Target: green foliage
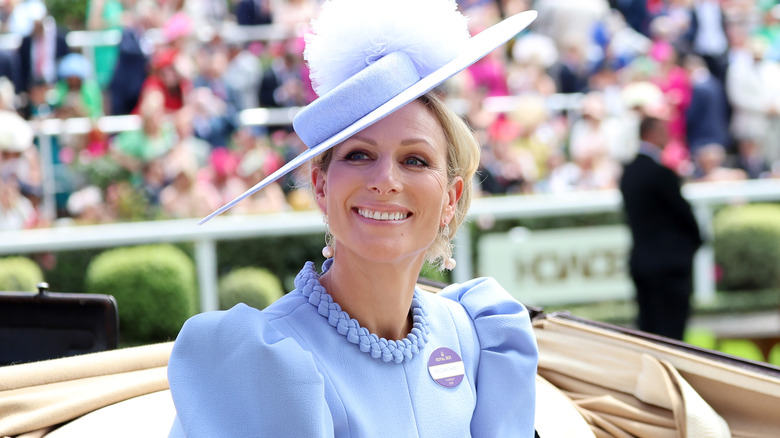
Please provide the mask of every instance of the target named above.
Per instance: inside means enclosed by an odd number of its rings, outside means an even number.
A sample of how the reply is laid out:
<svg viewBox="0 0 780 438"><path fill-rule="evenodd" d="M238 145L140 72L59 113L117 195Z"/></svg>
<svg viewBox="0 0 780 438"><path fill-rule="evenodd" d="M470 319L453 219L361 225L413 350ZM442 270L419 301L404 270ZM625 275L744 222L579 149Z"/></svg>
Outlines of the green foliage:
<svg viewBox="0 0 780 438"><path fill-rule="evenodd" d="M171 245L147 245L142 246L118 248L106 251L95 258L88 267L85 281L87 292L113 295L118 303L120 322L120 332L126 342L153 342L167 340L175 337L185 320L195 313L197 296L194 265L189 257L182 251Z"/></svg>
<svg viewBox="0 0 780 438"><path fill-rule="evenodd" d="M423 266L419 275L420 277L435 281L447 284L451 283L451 275L450 271L444 270L441 271L436 267L427 262Z"/></svg>
<svg viewBox="0 0 780 438"><path fill-rule="evenodd" d="M0 291L34 292L37 291L37 284L43 281L43 274L39 266L33 261L24 257L9 257L0 259Z"/></svg>
<svg viewBox="0 0 780 438"><path fill-rule="evenodd" d="M237 268L253 266L267 269L278 277L282 282L284 290L288 291L294 288L294 279L306 261L313 261L319 268L324 260L321 254L321 250L324 245L324 236L320 234L298 236L277 236L218 242L217 246L218 262L218 271L221 276L231 272Z"/></svg>
<svg viewBox="0 0 780 438"><path fill-rule="evenodd" d="M70 30L82 30L85 28L86 14L88 0L44 0L50 15L54 17L59 25L67 28Z"/></svg>
<svg viewBox="0 0 780 438"><path fill-rule="evenodd" d="M220 309L226 310L239 303L243 303L261 310L285 294L281 282L275 275L266 269L251 267L245 267L234 270L220 279L218 287Z"/></svg>
<svg viewBox="0 0 780 438"><path fill-rule="evenodd" d="M50 291L63 292L75 292L80 293L86 291L85 280L85 274L92 259L103 251L98 249L88 249L84 250L65 251L40 255L45 261L41 263L44 268L46 280L50 287Z"/></svg>
<svg viewBox="0 0 780 438"><path fill-rule="evenodd" d="M716 262L722 271L719 286L720 290L751 290L777 288L780 283L780 205L766 204L753 204L736 207L731 207L721 210L714 219L714 245Z"/></svg>
<svg viewBox="0 0 780 438"><path fill-rule="evenodd" d="M119 164L115 158L109 154L83 162L79 161L75 163L76 170L83 175L88 183L96 186L100 188L104 191L111 185L119 181L128 181L131 177L131 173Z"/></svg>

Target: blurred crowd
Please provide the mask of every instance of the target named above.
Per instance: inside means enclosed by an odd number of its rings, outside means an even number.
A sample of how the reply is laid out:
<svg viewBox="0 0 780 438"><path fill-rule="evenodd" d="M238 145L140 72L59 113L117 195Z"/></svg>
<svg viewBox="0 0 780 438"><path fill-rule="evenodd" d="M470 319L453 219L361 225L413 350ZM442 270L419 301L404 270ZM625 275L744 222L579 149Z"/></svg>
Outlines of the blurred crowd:
<svg viewBox="0 0 780 438"><path fill-rule="evenodd" d="M303 37L320 7L320 0L88 0L83 30L114 30L119 40L95 47L68 46L67 30L56 21L42 0L0 0L0 230L65 224L205 216L284 164L305 147L288 124L270 125L241 118L242 111L253 108L301 107L315 99L303 57ZM515 193L548 193L616 187L623 165L638 149L638 120L646 113L667 119L671 136L662 160L689 182L780 177L780 6L773 0L459 0L459 7L468 17L472 35L509 15L528 9L539 10L539 19L505 48L498 49L436 90L471 123L483 149L478 186L484 195ZM249 214L313 208L304 169L260 192L231 210L229 214ZM89 129L40 136L47 119L78 118L89 119ZM118 130L101 129L101 117L131 115ZM55 193L51 215L44 212L44 184L49 180ZM43 137L51 154L49 167L41 159Z"/></svg>

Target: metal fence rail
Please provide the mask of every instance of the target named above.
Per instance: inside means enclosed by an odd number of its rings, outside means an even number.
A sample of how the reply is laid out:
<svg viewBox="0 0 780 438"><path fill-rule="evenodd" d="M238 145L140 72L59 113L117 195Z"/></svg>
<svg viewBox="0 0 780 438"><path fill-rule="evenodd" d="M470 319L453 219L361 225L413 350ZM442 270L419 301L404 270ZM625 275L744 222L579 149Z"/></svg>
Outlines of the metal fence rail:
<svg viewBox="0 0 780 438"><path fill-rule="evenodd" d="M0 255L23 254L95 248L104 248L151 243L194 242L202 311L217 309L217 268L216 241L268 236L312 234L325 231L319 212L292 212L253 216L220 216L202 226L198 226L195 219L64 227L0 232ZM566 216L621 211L621 196L617 190L608 190L551 195L506 196L475 199L468 217L472 222L485 214L499 219L552 216ZM780 201L780 180L754 180L740 182L687 184L682 192L692 204L703 233L707 236L711 236L713 209L719 205L754 202ZM711 243L706 243L697 255L695 266L695 293L698 300L706 301L714 296L715 288L713 275L714 257ZM455 241L455 256L459 265L453 272L453 280L459 283L476 275L471 254L471 235L468 227L463 227Z"/></svg>

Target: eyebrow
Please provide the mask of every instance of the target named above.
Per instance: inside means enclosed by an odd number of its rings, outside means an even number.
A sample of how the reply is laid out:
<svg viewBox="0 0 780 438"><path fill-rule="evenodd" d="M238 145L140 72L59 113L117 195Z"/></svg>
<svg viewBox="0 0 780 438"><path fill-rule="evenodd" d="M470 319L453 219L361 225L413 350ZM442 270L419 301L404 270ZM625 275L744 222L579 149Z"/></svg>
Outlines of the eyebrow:
<svg viewBox="0 0 780 438"><path fill-rule="evenodd" d="M403 146L406 146L414 144L422 143L433 146L429 141L422 138L411 138L409 139L402 140L400 144ZM373 146L377 146L377 142L372 139L358 135L354 135L351 139L357 140L368 144Z"/></svg>

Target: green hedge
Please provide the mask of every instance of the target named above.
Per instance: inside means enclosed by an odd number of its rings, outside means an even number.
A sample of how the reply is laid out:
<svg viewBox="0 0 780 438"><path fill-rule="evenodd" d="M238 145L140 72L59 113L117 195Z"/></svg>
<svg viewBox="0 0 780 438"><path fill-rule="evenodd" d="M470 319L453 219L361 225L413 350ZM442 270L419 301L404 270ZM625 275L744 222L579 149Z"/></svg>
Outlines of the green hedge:
<svg viewBox="0 0 780 438"><path fill-rule="evenodd" d="M225 310L230 308L239 303L243 303L261 310L269 305L285 294L280 280L267 269L251 267L237 269L221 278L218 285L220 309Z"/></svg>
<svg viewBox="0 0 780 438"><path fill-rule="evenodd" d="M221 277L239 268L246 267L262 267L269 270L281 280L284 291L291 291L294 287L294 279L306 261L313 261L319 268L324 260L321 251L324 245L324 234L314 234L310 235L267 237L217 242L218 273Z"/></svg>
<svg viewBox="0 0 780 438"><path fill-rule="evenodd" d="M37 291L37 284L44 280L43 274L39 266L33 261L24 257L8 257L0 259L0 291L13 291L24 292L26 291L33 292Z"/></svg>
<svg viewBox="0 0 780 438"><path fill-rule="evenodd" d="M780 205L770 204L753 204L736 207L728 207L720 211L714 219L714 245L716 262L722 272L718 287L722 290L753 290L777 288L780 284Z"/></svg>
<svg viewBox="0 0 780 438"><path fill-rule="evenodd" d="M87 292L113 295L117 301L120 320L120 333L124 342L152 342L168 340L175 337L186 319L197 312L197 295L195 271L192 261L183 251L171 245L147 245L142 246L118 248L106 251L93 259L87 270L85 283Z"/></svg>

